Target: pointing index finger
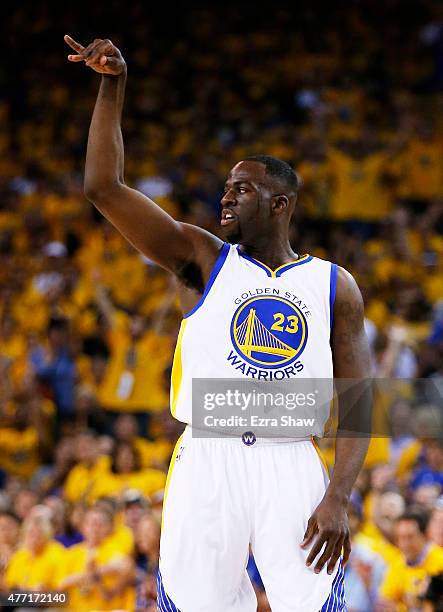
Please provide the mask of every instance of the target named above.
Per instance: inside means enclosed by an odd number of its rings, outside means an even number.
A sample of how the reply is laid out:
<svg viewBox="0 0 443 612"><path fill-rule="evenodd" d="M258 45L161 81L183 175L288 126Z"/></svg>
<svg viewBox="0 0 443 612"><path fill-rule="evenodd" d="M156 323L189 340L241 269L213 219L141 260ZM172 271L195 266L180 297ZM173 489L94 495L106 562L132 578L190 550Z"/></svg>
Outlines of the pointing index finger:
<svg viewBox="0 0 443 612"><path fill-rule="evenodd" d="M78 53L81 53L84 49L84 48L81 44L77 42L72 38L68 35L65 35L64 38L65 42L73 49Z"/></svg>

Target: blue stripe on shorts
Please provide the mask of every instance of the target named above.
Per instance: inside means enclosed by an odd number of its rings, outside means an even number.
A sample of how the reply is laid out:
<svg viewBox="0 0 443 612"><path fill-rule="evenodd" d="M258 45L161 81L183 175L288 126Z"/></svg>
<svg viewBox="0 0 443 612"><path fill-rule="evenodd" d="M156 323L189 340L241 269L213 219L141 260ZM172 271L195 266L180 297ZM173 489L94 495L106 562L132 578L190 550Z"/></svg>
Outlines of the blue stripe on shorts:
<svg viewBox="0 0 443 612"><path fill-rule="evenodd" d="M321 612L346 612L347 610L344 595L344 573L341 562L340 563L339 568L334 579L332 586L330 595L321 609Z"/></svg>
<svg viewBox="0 0 443 612"><path fill-rule="evenodd" d="M158 569L157 578L157 607L159 612L180 612L179 610L165 592L160 571Z"/></svg>

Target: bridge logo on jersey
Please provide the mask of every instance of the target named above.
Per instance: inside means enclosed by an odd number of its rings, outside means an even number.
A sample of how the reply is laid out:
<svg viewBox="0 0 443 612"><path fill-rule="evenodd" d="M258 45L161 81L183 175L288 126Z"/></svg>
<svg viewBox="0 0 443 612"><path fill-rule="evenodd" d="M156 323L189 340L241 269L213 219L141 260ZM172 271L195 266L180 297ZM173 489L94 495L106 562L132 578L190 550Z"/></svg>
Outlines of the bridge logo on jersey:
<svg viewBox="0 0 443 612"><path fill-rule="evenodd" d="M305 316L297 306L285 298L274 296L261 296L252 298L241 304L235 313L231 325L231 340L238 354L248 363L261 368L280 368L290 364L304 351L308 336L308 329Z"/></svg>

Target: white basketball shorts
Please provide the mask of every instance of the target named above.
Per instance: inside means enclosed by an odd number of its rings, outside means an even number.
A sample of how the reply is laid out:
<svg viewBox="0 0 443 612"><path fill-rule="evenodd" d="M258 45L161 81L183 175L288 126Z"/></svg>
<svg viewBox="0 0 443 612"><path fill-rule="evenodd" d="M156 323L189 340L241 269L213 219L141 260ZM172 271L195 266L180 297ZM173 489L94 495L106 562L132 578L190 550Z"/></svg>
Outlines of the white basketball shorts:
<svg viewBox="0 0 443 612"><path fill-rule="evenodd" d="M246 570L250 545L273 612L329 612L345 610L343 587L343 571L340 564L330 576L325 568L318 574L304 564L308 553L300 548L310 516L323 497L329 480L313 443L309 441L278 441L259 439L249 446L237 438L220 438L204 439L193 437L191 427L187 428L177 444L171 461L163 510L158 587L158 608L162 612L256 612L257 600Z"/></svg>

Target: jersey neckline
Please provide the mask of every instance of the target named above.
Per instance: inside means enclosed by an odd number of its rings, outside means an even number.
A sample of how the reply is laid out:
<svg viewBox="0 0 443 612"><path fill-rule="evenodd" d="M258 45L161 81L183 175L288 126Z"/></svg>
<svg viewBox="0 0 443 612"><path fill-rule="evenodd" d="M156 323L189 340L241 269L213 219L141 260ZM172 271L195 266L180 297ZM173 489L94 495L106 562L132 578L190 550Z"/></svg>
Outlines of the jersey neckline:
<svg viewBox="0 0 443 612"><path fill-rule="evenodd" d="M237 250L240 256L244 258L259 267L264 270L269 277L276 278L281 276L285 272L294 267L305 264L312 260L313 256L306 254L291 262L286 263L281 265L274 269L272 269L268 266L262 262L258 260L251 257L245 253L240 250L240 245L237 245Z"/></svg>

